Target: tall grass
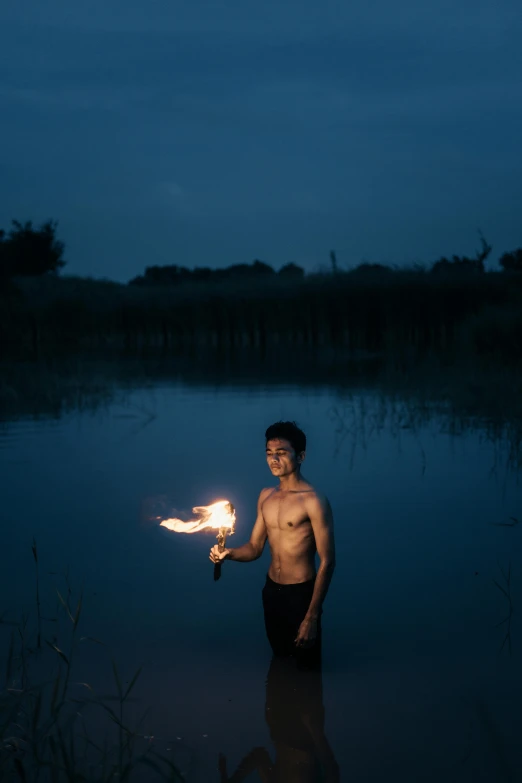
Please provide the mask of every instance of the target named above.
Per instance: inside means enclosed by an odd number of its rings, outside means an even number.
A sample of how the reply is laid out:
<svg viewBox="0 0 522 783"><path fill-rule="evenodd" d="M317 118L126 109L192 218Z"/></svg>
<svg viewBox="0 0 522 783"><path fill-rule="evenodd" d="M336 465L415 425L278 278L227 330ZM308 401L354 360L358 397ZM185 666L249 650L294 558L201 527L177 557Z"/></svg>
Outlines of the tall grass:
<svg viewBox="0 0 522 783"><path fill-rule="evenodd" d="M35 563L36 579L36 596L37 618L37 649L41 649L41 614L40 591L40 584L38 562L38 554L36 542L33 536L33 543L31 547Z"/></svg>
<svg viewBox="0 0 522 783"><path fill-rule="evenodd" d="M501 592L507 600L507 614L505 618L497 624L497 628L507 623L506 628L506 632L501 646L499 651L501 653L507 642L509 654L510 656L512 652L511 633L511 626L514 609L511 588L511 562L509 562L507 572L498 564L501 573L504 581L504 585L500 584L497 580L493 579L493 583Z"/></svg>
<svg viewBox="0 0 522 783"><path fill-rule="evenodd" d="M60 347L72 349L90 346L138 349L144 346L160 346L170 351L189 346L270 349L274 346L320 350L341 349L350 352L401 352L405 347L416 352L462 350L475 353L504 352L512 359L522 347L522 276L501 273L433 275L416 269L383 274L361 275L340 272L335 275L313 275L296 282L280 279L261 281L257 284L237 281L217 283L145 288L74 278L37 278L17 281L19 295L6 298L0 316L0 342L5 353L32 355Z"/></svg>
<svg viewBox="0 0 522 783"><path fill-rule="evenodd" d="M27 615L19 622L6 622L5 613L0 616L0 624L12 626L5 663L4 687L0 691L0 780L60 783L86 781L93 783L149 780L152 773L155 779L183 781L183 777L173 762L157 752L140 729L143 719L132 728L127 721L126 706L141 672L139 667L125 689L116 663L112 660L112 670L117 693L117 708L113 709L106 698L98 695L93 685L86 682L78 682L86 695L80 698L71 689L75 657L80 645L93 640L88 637L79 637L79 625L82 612L82 594L72 606L70 590L64 596L57 590L60 609L68 624L68 632L61 641L56 635L44 639L48 653L39 646L40 635L49 635L42 628L42 620L58 625L58 618L42 618L40 611L39 575L36 590L37 621L35 630L30 628ZM32 548L36 567L38 567L38 551L34 540Z"/></svg>

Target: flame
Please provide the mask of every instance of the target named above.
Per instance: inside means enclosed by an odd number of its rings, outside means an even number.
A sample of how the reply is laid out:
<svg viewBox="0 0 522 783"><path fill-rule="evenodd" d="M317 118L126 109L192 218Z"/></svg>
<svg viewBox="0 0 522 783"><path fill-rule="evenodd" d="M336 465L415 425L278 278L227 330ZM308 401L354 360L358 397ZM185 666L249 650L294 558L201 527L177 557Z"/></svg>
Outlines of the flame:
<svg viewBox="0 0 522 783"><path fill-rule="evenodd" d="M160 525L174 532L193 533L209 528L223 530L232 535L236 518L234 506L228 500L220 500L208 506L197 506L192 509L193 513L200 517L186 522L175 518L163 520Z"/></svg>

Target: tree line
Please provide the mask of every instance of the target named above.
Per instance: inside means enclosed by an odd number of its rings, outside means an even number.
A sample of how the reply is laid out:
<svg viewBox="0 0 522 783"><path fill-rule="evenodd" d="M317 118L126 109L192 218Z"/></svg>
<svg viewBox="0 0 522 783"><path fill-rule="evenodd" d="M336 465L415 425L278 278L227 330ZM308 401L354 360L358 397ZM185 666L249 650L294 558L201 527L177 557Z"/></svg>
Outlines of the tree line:
<svg viewBox="0 0 522 783"><path fill-rule="evenodd" d="M285 279L299 280L305 276L305 270L294 263L289 263L283 266L278 272L270 265L260 260L255 260L250 264L236 264L223 268L214 269L209 267L196 267L192 269L177 265L151 266L146 268L144 274L136 277L129 281L129 285L143 286L158 285L176 285L188 282L219 282L227 280L265 280L278 277Z"/></svg>
<svg viewBox="0 0 522 783"><path fill-rule="evenodd" d="M33 277L45 275L57 275L66 265L64 258L65 245L57 236L57 221L49 220L35 228L30 220L24 223L13 219L10 231L0 230L0 283L19 277ZM134 286L172 286L189 282L196 283L218 282L228 280L266 280L278 278L297 281L305 277L305 269L291 261L277 271L267 263L256 259L250 264L234 264L224 268L196 267L192 269L174 264L147 266L143 274L131 279L128 284ZM454 255L450 258L443 257L432 264L429 270L419 265L416 270L436 275L459 274L481 274L485 272L484 262L493 249L480 234L481 247L473 257ZM397 273L397 268L375 263L363 263L350 270L339 270L335 251L330 251L331 273L373 276ZM504 272L522 272L522 247L506 253L499 258L499 265Z"/></svg>

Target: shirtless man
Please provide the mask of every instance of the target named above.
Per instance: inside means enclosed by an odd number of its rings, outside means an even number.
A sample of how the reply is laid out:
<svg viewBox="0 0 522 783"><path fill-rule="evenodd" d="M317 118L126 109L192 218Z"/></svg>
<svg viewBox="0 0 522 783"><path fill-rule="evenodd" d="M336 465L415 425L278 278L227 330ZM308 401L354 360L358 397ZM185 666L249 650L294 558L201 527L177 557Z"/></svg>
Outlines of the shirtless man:
<svg viewBox="0 0 522 783"><path fill-rule="evenodd" d="M327 498L317 491L301 474L301 465L305 457L306 437L294 422L279 422L266 429L266 456L268 465L273 475L279 477L279 487L263 489L259 495L256 519L249 542L237 548L229 548L220 553L217 545L210 550L210 560L215 563L226 560L248 562L260 558L268 538L272 558L262 595L267 636L275 655L293 655L312 664L320 663L322 605L327 592L335 565L335 553L332 512ZM315 554L319 555L320 565L316 573Z"/></svg>

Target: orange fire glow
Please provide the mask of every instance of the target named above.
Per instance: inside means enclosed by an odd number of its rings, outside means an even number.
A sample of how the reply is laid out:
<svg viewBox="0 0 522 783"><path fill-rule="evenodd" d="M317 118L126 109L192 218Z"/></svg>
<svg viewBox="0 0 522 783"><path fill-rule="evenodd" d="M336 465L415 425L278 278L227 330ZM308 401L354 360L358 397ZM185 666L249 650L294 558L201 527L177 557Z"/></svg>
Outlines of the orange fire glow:
<svg viewBox="0 0 522 783"><path fill-rule="evenodd" d="M228 500L221 500L207 506L198 506L193 508L192 511L198 518L184 522L184 521L175 518L163 520L160 525L174 532L193 533L209 528L219 530L229 534L234 533L234 526L236 519L235 511L233 506Z"/></svg>

